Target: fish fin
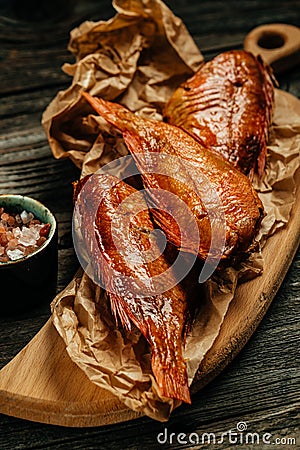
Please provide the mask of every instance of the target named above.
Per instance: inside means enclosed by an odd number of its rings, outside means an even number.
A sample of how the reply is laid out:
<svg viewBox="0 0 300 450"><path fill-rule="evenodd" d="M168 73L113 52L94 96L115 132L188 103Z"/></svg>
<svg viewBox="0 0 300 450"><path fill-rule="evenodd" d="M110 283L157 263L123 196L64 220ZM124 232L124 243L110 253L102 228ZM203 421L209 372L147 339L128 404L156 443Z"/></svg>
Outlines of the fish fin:
<svg viewBox="0 0 300 450"><path fill-rule="evenodd" d="M256 165L254 166L252 167L251 168L248 174L248 177L251 183L253 180L253 178L256 171L255 170L255 166L258 167L257 166L257 162Z"/></svg>
<svg viewBox="0 0 300 450"><path fill-rule="evenodd" d="M257 161L257 171L259 178L261 178L263 174L265 168L267 152L267 147L265 143L262 148L259 154Z"/></svg>
<svg viewBox="0 0 300 450"><path fill-rule="evenodd" d="M73 187L73 203L75 204L79 195L80 192L85 184L91 176L92 175L90 175L85 176L85 177L75 181L72 183Z"/></svg>
<svg viewBox="0 0 300 450"><path fill-rule="evenodd" d="M126 121L124 117L120 118L119 115L120 113L127 114L130 116L135 116L133 113L123 106L116 103L110 102L98 97L91 96L89 93L82 91L81 93L83 97L87 100L96 112L108 122L114 126L119 130L122 131L127 128ZM128 117L129 121L131 119Z"/></svg>
<svg viewBox="0 0 300 450"><path fill-rule="evenodd" d="M153 353L152 356L152 369L160 391L162 395L168 398L174 398L182 401L186 403L191 404L190 392L189 390L186 369L182 364L178 365L176 363L173 359L171 366L165 367L165 364L161 360L161 355Z"/></svg>
<svg viewBox="0 0 300 450"><path fill-rule="evenodd" d="M111 305L111 309L117 323L119 319L121 323L124 328L125 328L129 331L131 331L131 323L130 319L128 315L123 307L123 302L122 298L117 295L112 293L108 293L109 295Z"/></svg>

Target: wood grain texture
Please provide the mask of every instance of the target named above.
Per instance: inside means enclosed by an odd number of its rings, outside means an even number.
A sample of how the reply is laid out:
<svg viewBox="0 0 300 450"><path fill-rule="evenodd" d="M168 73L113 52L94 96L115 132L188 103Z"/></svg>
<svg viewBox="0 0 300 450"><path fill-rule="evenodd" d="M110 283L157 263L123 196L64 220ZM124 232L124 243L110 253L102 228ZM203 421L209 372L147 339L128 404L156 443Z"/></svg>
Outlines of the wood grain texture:
<svg viewBox="0 0 300 450"><path fill-rule="evenodd" d="M13 177L9 192L26 194L29 190L55 213L58 219L60 241L59 254L59 290L63 288L72 277L78 264L74 254L70 232L71 202L71 188L67 180L76 179L78 172L69 161L54 161L46 140L40 139L41 156L47 147L48 154L41 158L31 158L31 152L36 155L36 140L43 136L40 120L42 111L59 90L68 87L70 79L60 71L62 62L74 60L67 50L70 29L87 19L97 20L110 18L113 13L110 0L77 0L74 14L58 24L49 23L47 18L37 24L23 22L16 18L11 8L12 2L0 1L0 114L1 128L0 173L1 191L8 192L6 182ZM193 396L193 405L180 407L175 411L167 425L169 432L185 432L224 431L235 428L239 420L247 421L249 431L271 432L275 436L295 436L299 438L299 370L300 274L300 252L298 251L283 283L259 327L244 348L219 376ZM280 22L300 26L300 0L242 0L187 2L183 0L167 0L167 4L181 17L207 60L226 49L241 48L246 34L255 27L265 23ZM93 428L62 428L0 415L0 448L6 450L35 448L78 449L121 449L162 448L157 442L157 434L164 430L165 425L144 417L133 421ZM47 321L50 313L49 305L41 303L38 307L23 314L10 317L0 317L0 367L4 366L28 343ZM300 98L300 70L298 66L278 76L280 87ZM15 164L12 158L3 166L3 156L8 153L5 142L17 137L19 133L25 137L18 148L18 176L14 176ZM45 156L61 176L52 183L44 164ZM20 186L23 164L28 174L32 171L32 178ZM34 171L42 170L45 183L41 187ZM190 445L166 444L163 448L190 448ZM208 449L237 448L228 444L224 446L200 446ZM63 195L57 196L57 181ZM275 446L284 449L288 446Z"/></svg>
<svg viewBox="0 0 300 450"><path fill-rule="evenodd" d="M50 318L43 328L23 350L6 366L2 369L0 377L0 411L6 414L35 421L66 426L94 426L132 419L139 416L126 408L112 395L108 392L100 389L89 381L83 372L71 361L66 352L64 344L54 328Z"/></svg>

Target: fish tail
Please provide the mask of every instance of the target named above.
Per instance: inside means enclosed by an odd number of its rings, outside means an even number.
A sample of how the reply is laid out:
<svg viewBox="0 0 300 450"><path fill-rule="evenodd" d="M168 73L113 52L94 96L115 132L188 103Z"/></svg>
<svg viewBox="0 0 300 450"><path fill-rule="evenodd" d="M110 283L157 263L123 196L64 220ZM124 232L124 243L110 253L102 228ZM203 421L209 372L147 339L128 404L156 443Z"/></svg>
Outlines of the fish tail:
<svg viewBox="0 0 300 450"><path fill-rule="evenodd" d="M166 367L166 362L162 360L163 356L160 352L152 352L152 369L160 391L162 395L168 398L174 398L182 401L191 405L190 390L189 392L188 382L185 364L183 360L173 359Z"/></svg>

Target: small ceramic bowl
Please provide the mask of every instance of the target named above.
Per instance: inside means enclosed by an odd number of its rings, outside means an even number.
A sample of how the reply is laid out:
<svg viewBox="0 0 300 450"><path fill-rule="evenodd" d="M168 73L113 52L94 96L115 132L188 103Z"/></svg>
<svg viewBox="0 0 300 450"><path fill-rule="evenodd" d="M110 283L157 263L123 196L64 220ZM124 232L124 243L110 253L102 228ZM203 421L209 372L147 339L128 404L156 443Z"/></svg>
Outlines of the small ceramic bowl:
<svg viewBox="0 0 300 450"><path fill-rule="evenodd" d="M51 301L56 292L58 252L57 249L57 226L55 218L48 208L38 201L32 198L20 195L0 195L0 207L4 207L5 211L9 213L20 213L25 210L34 214L35 218L39 219L41 222L50 224L50 231L46 241L34 252L17 260L5 262L0 262L0 289L1 293L0 310L0 315L15 314L21 313L42 302Z"/></svg>

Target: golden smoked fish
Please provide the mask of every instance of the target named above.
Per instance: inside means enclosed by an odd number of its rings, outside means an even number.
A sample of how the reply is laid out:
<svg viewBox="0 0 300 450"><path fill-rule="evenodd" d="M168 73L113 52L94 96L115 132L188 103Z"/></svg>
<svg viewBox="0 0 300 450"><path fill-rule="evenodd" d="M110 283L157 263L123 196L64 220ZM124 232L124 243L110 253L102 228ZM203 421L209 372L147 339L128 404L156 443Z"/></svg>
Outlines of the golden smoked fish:
<svg viewBox="0 0 300 450"><path fill-rule="evenodd" d="M164 119L169 123L182 128L208 149L218 154L235 166L239 170L252 178L255 171L261 176L265 167L268 133L271 122L274 98L274 90L271 70L262 62L261 58L243 50L234 50L222 53L202 65L196 73L176 90L168 102L164 110Z"/></svg>
<svg viewBox="0 0 300 450"><path fill-rule="evenodd" d="M83 95L100 115L122 132L125 142L133 157L142 176L143 182L148 191L147 200L155 221L164 232L169 242L184 251L196 254L204 261L208 256L224 259L239 258L251 248L263 217L263 206L249 179L229 163L208 150L188 134L179 128L163 122L139 117L122 106L83 93ZM195 249L195 239L190 237L194 230L191 218L182 211L176 212L177 204L173 202L172 198L178 199L185 204L192 215L199 233L200 241ZM212 216L220 216L223 223L219 224L212 233ZM153 170L153 162L150 157L160 155L157 170ZM210 246L213 241L220 245L223 232L224 244L222 249ZM173 218L178 219L184 225L180 228ZM217 233L220 233L220 239L214 239ZM164 195L166 191L174 196Z"/></svg>
<svg viewBox="0 0 300 450"><path fill-rule="evenodd" d="M160 391L163 396L191 403L186 368L182 352L185 327L188 316L188 289L183 288L170 268L172 257L172 249L167 246L164 253L161 254L154 237L150 242L149 238L154 229L147 205L142 195L134 195L139 192L124 182L109 174L95 174L89 178L85 177L76 184L74 189L75 209L79 215L81 223L80 229L87 245L87 252L95 274L95 278L101 280L109 296L113 313L128 330L133 322L150 344L152 356L151 363L153 372ZM155 283L155 279L162 273L162 280ZM164 291L166 285L170 285L168 290Z"/></svg>

